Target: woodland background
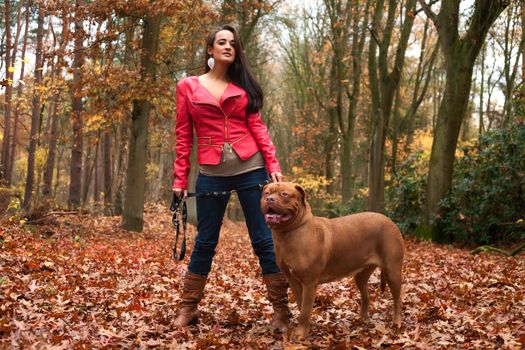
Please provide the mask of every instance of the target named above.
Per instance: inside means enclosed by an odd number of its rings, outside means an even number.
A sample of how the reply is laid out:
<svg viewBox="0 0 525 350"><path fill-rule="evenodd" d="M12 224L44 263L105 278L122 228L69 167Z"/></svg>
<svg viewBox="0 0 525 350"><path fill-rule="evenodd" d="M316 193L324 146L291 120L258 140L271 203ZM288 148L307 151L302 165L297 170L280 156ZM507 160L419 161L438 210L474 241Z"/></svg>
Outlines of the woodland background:
<svg viewBox="0 0 525 350"><path fill-rule="evenodd" d="M525 196L525 2L519 1L473 0L328 0L294 1L272 0L158 0L154 1L96 0L1 0L0 104L0 347L45 349L138 348L368 349L373 348L524 348L525 264L523 259ZM290 342L286 334L275 334L267 325L272 314L247 237L238 203L232 198L203 303L201 325L177 330L172 325L188 257L180 264L171 258L174 236L168 208L172 195L176 82L185 77L203 73L204 38L212 27L228 22L238 27L249 61L266 94L263 113L287 179L303 184L315 213L331 217L364 210L381 211L393 218L405 235L407 256L404 266L404 311L401 331L391 329L391 298L377 295L378 277L372 277L371 325L358 323L358 290L344 280L320 287L313 313L312 335L302 344ZM475 245L498 253L468 254ZM190 224L188 249L190 254L196 229ZM191 187L198 167L193 165ZM458 245L438 245L427 240Z"/></svg>
<svg viewBox="0 0 525 350"><path fill-rule="evenodd" d="M524 234L523 209L525 205L524 128L522 82L525 75L523 13L521 1L353 1L333 0L297 2L252 0L196 1L167 0L145 1L3 1L1 64L2 97L0 178L2 185L2 210L30 212L31 208L68 208L122 216L124 229L142 230L144 202L169 202L171 196L176 82L185 76L199 74L203 71L203 41L211 27L227 22L237 26L253 70L267 94L263 116L268 125L287 179L304 184L317 214L334 216L365 209L388 213L405 231L440 241L483 243L520 240ZM239 209L233 201L228 216L239 219Z"/></svg>

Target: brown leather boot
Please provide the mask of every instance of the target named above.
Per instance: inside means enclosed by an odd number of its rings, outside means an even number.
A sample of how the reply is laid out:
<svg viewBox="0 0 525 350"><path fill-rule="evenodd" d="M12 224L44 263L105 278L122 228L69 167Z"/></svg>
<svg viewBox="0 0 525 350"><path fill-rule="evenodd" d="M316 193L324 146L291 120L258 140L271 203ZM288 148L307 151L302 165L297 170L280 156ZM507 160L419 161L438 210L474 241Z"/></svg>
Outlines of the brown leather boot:
<svg viewBox="0 0 525 350"><path fill-rule="evenodd" d="M177 327L185 327L198 319L198 312L197 305L204 295L204 288L206 283L207 275L200 275L192 273L188 271L185 276L184 285L178 312L174 324Z"/></svg>
<svg viewBox="0 0 525 350"><path fill-rule="evenodd" d="M274 274L264 275L263 279L267 287L268 295L268 300L273 304L274 314L272 320L272 326L279 330L284 332L288 329L291 313L288 307L288 283L283 273L279 272Z"/></svg>

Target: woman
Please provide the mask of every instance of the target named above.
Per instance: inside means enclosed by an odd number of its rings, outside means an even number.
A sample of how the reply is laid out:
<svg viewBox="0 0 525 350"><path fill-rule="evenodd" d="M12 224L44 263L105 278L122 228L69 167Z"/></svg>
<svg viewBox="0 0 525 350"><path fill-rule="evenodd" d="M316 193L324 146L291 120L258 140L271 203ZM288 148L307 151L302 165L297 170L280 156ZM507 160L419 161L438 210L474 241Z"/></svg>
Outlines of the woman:
<svg viewBox="0 0 525 350"><path fill-rule="evenodd" d="M266 183L269 173L272 181L282 181L281 169L275 157L275 148L269 137L266 126L261 119L260 111L263 104L263 94L261 88L248 69L240 41L233 27L226 25L210 33L208 38L205 59L205 74L184 79L177 84L176 153L173 190L177 196L187 196L187 182L190 166L189 159L193 141L193 128L195 128L198 145L198 160L200 169L196 185L197 199L197 236L185 278L180 307L175 322L176 326L187 326L198 317L197 305L202 298L207 276L210 271L230 191L236 191L243 210L253 249L258 256L269 299L273 305L274 311L272 325L281 330L287 329L290 316L287 297L288 283L276 264L271 233L260 210L261 191L258 185ZM209 195L215 192L220 195Z"/></svg>

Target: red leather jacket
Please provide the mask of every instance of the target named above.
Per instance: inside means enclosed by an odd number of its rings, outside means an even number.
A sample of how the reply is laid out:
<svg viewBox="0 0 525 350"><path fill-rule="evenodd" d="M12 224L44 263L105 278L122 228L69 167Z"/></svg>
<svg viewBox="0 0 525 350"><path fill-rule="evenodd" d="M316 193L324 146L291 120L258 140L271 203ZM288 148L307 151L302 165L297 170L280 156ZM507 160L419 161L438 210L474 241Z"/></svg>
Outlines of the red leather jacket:
<svg viewBox="0 0 525 350"><path fill-rule="evenodd" d="M194 76L183 79L177 84L176 97L176 159L174 165L174 181L173 188L186 189L190 165L190 156L193 140L193 128L195 128L198 142L198 163L216 165L221 161L224 142L228 142L242 160L246 160L258 151L261 151L269 173L281 171L280 166L275 156L275 148L269 136L266 126L262 120L260 113L247 114L246 109L248 98L246 92L240 87L230 82L219 101L199 82L198 78Z"/></svg>

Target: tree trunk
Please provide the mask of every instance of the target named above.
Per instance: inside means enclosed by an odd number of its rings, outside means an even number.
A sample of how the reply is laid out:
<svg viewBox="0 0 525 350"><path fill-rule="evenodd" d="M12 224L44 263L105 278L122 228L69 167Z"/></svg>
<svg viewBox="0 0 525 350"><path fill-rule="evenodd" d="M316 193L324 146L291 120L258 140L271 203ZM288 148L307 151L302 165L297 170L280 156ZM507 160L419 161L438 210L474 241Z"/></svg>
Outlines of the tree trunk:
<svg viewBox="0 0 525 350"><path fill-rule="evenodd" d="M117 128L116 138L118 142L115 144L120 146L116 149L117 157L116 166L114 170L116 176L114 177L113 188L115 188L115 195L113 205L114 215L121 215L123 212L123 202L124 180L127 170L126 153L128 141L128 129L126 125L118 125Z"/></svg>
<svg viewBox="0 0 525 350"><path fill-rule="evenodd" d="M61 182L59 182L60 178L60 168L61 162L64 152L64 148L62 147L58 147L58 158L56 164L56 169L55 174L56 172L55 178L55 182L57 185L53 187L53 198L56 199L57 193L57 189L59 188L58 184Z"/></svg>
<svg viewBox="0 0 525 350"><path fill-rule="evenodd" d="M342 202L345 203L349 201L352 195L353 182L352 155L357 109L360 94L361 61L365 38L365 32L368 28L368 14L371 1L367 1L365 6L360 6L358 2L338 0L324 0L329 20L330 28L329 37L333 54L332 65L330 73L330 83L328 113L331 131L328 136L325 153L327 154L326 169L327 178L333 177L332 163L337 129L331 125L337 123L342 140L340 161L340 165ZM348 104L344 102L342 96L346 89ZM352 68L352 85L348 76ZM333 183L330 187L332 193L334 189ZM364 14L365 21L361 21ZM349 86L352 86L351 92ZM351 69L348 64L352 65Z"/></svg>
<svg viewBox="0 0 525 350"><path fill-rule="evenodd" d="M94 165L93 166L94 172L93 191L93 195L94 207L98 209L98 206L100 198L99 194L100 190L99 188L100 184L99 178L101 177L99 176L100 170L100 160L99 162L100 154L100 148L101 150L100 141L100 137L98 134L97 139L97 141L95 151Z"/></svg>
<svg viewBox="0 0 525 350"><path fill-rule="evenodd" d="M75 24L74 55L72 69L73 67L73 81L71 90L72 96L72 110L71 114L73 135L73 141L70 168L70 180L68 204L72 208L76 208L80 206L81 202L81 188L82 162L83 140L83 107L81 94L82 68L84 61L84 53L83 42L85 35L81 11L83 0L77 0L75 8Z"/></svg>
<svg viewBox="0 0 525 350"><path fill-rule="evenodd" d="M11 118L11 107L12 93L13 75L11 63L11 53L12 47L10 15L10 0L5 0L4 4L5 26L5 35L6 39L5 50L5 72L6 76L5 91L5 103L4 107L5 115L4 128L2 146L2 151L0 161L0 184L6 184L6 179L9 172L9 161L10 157L9 152L10 148Z"/></svg>
<svg viewBox="0 0 525 350"><path fill-rule="evenodd" d="M52 184L54 165L55 160L57 143L58 139L58 124L57 105L58 93L52 97L51 104L51 109L50 113L51 123L49 134L49 138L48 155L45 166L42 193L43 197L50 197L52 193ZM56 79L58 79L60 73L57 73Z"/></svg>
<svg viewBox="0 0 525 350"><path fill-rule="evenodd" d="M17 89L17 101L15 109L13 125L13 131L11 139L10 154L9 166L7 170L6 178L6 182L11 185L12 181L12 178L17 144L18 140L18 129L20 110L20 99L23 94L23 84L19 83ZM24 81L25 67L25 57L27 46L28 34L29 22L30 6L30 2L27 2L26 6L25 19L25 25L23 42L21 56L21 68L20 72L19 81Z"/></svg>
<svg viewBox="0 0 525 350"><path fill-rule="evenodd" d="M127 157L129 129L128 121L126 119L117 125L113 154L117 154L113 172L114 176L112 182L112 188L114 189L113 208L114 215L122 215L123 211L124 183L127 170ZM140 22L138 18L129 17L124 19L126 21L125 26L125 42L124 55L126 64L130 69L134 69L135 60L134 59L134 47L133 45L136 28Z"/></svg>
<svg viewBox="0 0 525 350"><path fill-rule="evenodd" d="M516 86L516 78L518 74L519 61L523 59L523 50L525 46L525 33L523 30L523 24L520 25L519 22L514 20L515 16L520 18L522 23L524 14L523 11L524 2L520 0L520 4L515 4L513 10L508 13L505 27L504 56L504 62L505 90L504 88L505 96L503 123L503 127L507 127L512 119L513 115L513 109L514 101L513 96ZM519 44L516 54L514 52L514 48L512 44L521 28L521 32Z"/></svg>
<svg viewBox="0 0 525 350"><path fill-rule="evenodd" d="M93 153L93 148L88 138L86 150L84 153L83 170L83 179L81 182L82 186L82 202L81 200L83 206L87 205L89 190L91 182L91 177L93 169L93 164L92 160L94 159Z"/></svg>
<svg viewBox="0 0 525 350"><path fill-rule="evenodd" d="M138 100L133 100L130 140L130 147L128 157L128 169L126 175L126 182L125 197L122 227L127 230L141 232L143 228L143 220L146 155L148 132L148 122L150 109L151 105L149 101L144 99ZM142 51L141 66L142 70L141 79L144 83L154 81L156 77L157 64L154 60L158 47L161 15L144 19L144 28L142 42Z"/></svg>
<svg viewBox="0 0 525 350"><path fill-rule="evenodd" d="M522 42L525 42L525 0L520 0L521 16L521 31L522 35L521 38ZM525 45L523 46L522 47L521 54L522 62L521 71L521 75L522 81L525 81Z"/></svg>
<svg viewBox="0 0 525 350"><path fill-rule="evenodd" d="M7 186L11 185L12 171L14 163L14 158L11 154L11 148L9 143L12 139L12 135L10 141L10 134L9 136L11 125L6 126L4 132L6 136L5 145L7 149L5 166L4 181ZM15 67L18 48L18 44L21 30L21 14L23 1L19 1L18 5L17 14L16 31L15 38L9 50L8 48L6 54L7 55L11 54L11 67ZM11 115L13 111L12 108L12 103L13 85L8 85L6 88L6 117L10 124ZM12 72L9 66L7 71L11 76L7 75L10 80L14 81L14 68ZM7 118L8 114L10 118ZM6 41L11 41L10 39ZM7 63L7 56L6 61Z"/></svg>
<svg viewBox="0 0 525 350"><path fill-rule="evenodd" d="M334 193L335 188L334 183L335 178L334 173L334 159L336 159L334 152L337 140L337 133L336 122L339 120L342 113L342 89L340 81L338 78L338 73L337 60L334 56L332 59L332 65L330 75L330 91L328 112L329 124L329 128L327 136L325 140L324 155L325 153L325 175L328 182L327 188L329 193Z"/></svg>
<svg viewBox="0 0 525 350"><path fill-rule="evenodd" d="M111 215L112 191L112 178L111 147L111 140L109 130L105 130L103 134L103 157L104 191L104 215Z"/></svg>
<svg viewBox="0 0 525 350"><path fill-rule="evenodd" d="M49 134L49 140L48 155L45 167L44 176L44 182L42 192L43 196L47 198L51 197L52 193L53 174L55 162L58 137L58 127L59 117L57 111L58 99L60 95L60 91L56 91L51 98L51 109L50 114L51 124ZM64 16L62 28L62 35L59 46L59 50L57 56L57 61L54 73L54 81L57 82L61 80L61 75L63 59L62 58L64 46L67 42L66 40L69 24L67 20L67 16Z"/></svg>
<svg viewBox="0 0 525 350"><path fill-rule="evenodd" d="M455 153L462 122L468 105L473 66L465 62L459 62L459 56L454 65L448 65L447 72L447 82L442 101L439 108L434 135L429 166L429 170L427 194L427 204L425 221L429 223L433 215L437 213L439 201L446 196L452 184L453 168L455 157Z"/></svg>
<svg viewBox="0 0 525 350"><path fill-rule="evenodd" d="M451 189L456 148L461 125L464 118L469 99L473 68L489 29L502 11L508 6L508 1L476 0L473 14L469 21L470 25L463 38L459 36L458 28L459 14L459 1L443 1L438 16L435 15L424 1L419 0L428 16L434 21L438 31L441 50L444 55L446 67L446 85L442 100L439 108L430 159L426 203L424 213L424 219L427 224L432 223L439 210L439 203L448 193ZM443 238L438 232L434 239L442 240Z"/></svg>
<svg viewBox="0 0 525 350"><path fill-rule="evenodd" d="M357 2L354 4L352 26L353 26L351 57L352 57L352 90L350 93L347 86L347 95L349 102L347 117L346 130L343 126L343 140L341 164L342 198L342 202L346 203L351 199L353 188L355 175L353 173L353 160L354 137L358 106L361 93L362 57L366 35L365 34L368 29L369 12L371 1L367 0L363 11ZM361 23L361 16L365 17Z"/></svg>
<svg viewBox="0 0 525 350"><path fill-rule="evenodd" d="M42 84L43 56L44 19L44 10L38 5L37 43L35 57L35 81L33 90L32 107L32 112L30 138L28 153L27 173L23 207L27 210L29 209L34 183L34 174L35 156L38 134L41 109L40 93L38 91L38 87Z"/></svg>
<svg viewBox="0 0 525 350"><path fill-rule="evenodd" d="M391 164L391 172L392 176L397 176L397 160L399 140L399 136L401 132L401 114L400 110L401 106L401 102L400 89L396 89L395 99L393 113L392 141Z"/></svg>
<svg viewBox="0 0 525 350"><path fill-rule="evenodd" d="M481 51L481 72L479 92L479 125L478 132L479 136L483 135L484 131L484 115L483 111L484 105L484 89L485 69L485 65L486 47L484 46Z"/></svg>
<svg viewBox="0 0 525 350"><path fill-rule="evenodd" d="M374 119L371 140L368 181L369 187L368 211L384 212L384 189L385 185L384 176L384 162L385 144L395 93L398 88L404 64L405 54L414 20L416 0L408 0L405 6L404 19L399 40L396 50L392 71L388 72L389 61L388 57L396 14L398 0L389 0L387 21L382 33L380 43L378 35L383 9L383 1L376 2L376 10L374 16L373 37L369 45L374 48L369 55L369 64L370 86L372 95ZM379 49L378 58L375 53L377 45Z"/></svg>

